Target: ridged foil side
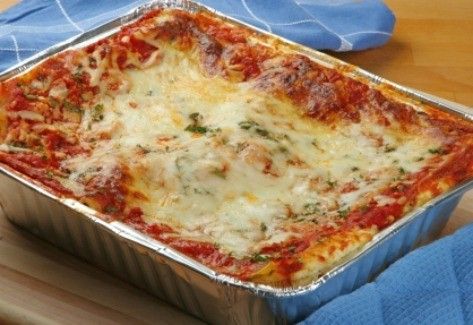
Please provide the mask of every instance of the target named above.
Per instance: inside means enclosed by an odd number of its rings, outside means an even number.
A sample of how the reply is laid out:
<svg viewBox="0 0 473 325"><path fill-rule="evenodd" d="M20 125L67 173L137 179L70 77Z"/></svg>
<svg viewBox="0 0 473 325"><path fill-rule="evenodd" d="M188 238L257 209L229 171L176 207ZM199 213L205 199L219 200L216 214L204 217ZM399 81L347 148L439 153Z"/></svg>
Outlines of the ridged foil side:
<svg viewBox="0 0 473 325"><path fill-rule="evenodd" d="M339 295L353 290L366 282L398 258L410 251L413 247L429 240L441 230L461 197L461 191L430 207L399 228L376 240L370 249L360 256L318 280L318 285L298 293L281 295L277 293L259 292L256 284L252 290L223 282L216 278L208 277L169 258L164 257L151 247L143 246L133 240L134 232L125 232L104 221L79 212L52 197L39 193L33 186L21 183L3 172L0 176L0 200L6 216L10 221L61 248L93 264L206 321L216 324L228 323L244 324L289 323L303 319L319 306Z"/></svg>

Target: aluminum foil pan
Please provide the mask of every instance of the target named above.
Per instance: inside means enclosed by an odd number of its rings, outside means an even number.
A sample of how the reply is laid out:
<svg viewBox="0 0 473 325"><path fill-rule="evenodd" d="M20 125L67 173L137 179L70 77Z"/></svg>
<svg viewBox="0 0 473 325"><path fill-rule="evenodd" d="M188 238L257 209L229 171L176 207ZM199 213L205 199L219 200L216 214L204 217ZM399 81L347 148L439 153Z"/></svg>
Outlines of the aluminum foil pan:
<svg viewBox="0 0 473 325"><path fill-rule="evenodd" d="M473 186L473 181L466 182L410 213L379 233L359 252L349 260L337 266L309 285L297 288L275 288L243 282L216 272L133 229L117 221L107 222L100 218L95 211L72 199L58 198L8 167L0 166L0 204L9 220L59 247L93 264L206 321L216 324L232 323L241 324L292 323L303 319L317 308L338 295L349 292L367 282L387 266L416 246L433 238L443 227L464 193ZM467 108L393 83L322 53L294 43L234 20L197 3L185 0L177 1L153 1L97 28L52 47L17 65L0 75L1 80L14 76L27 70L48 57L62 50L80 47L116 32L119 27L136 19L151 8L172 7L192 12L202 10L273 37L290 46L295 51L303 54L323 65L342 67L351 74L372 84L386 86L405 96L407 101L425 103L469 120L473 119Z"/></svg>

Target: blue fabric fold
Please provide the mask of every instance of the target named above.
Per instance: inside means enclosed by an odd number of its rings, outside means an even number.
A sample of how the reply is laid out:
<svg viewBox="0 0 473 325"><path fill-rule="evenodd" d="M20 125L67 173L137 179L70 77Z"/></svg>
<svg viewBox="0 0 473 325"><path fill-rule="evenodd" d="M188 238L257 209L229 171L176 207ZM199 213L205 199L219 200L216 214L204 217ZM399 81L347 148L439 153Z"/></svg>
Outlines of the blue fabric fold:
<svg viewBox="0 0 473 325"><path fill-rule="evenodd" d="M452 235L412 252L392 265L386 270L374 281L349 294L338 297L316 311L301 324L315 324L319 325L330 324L424 324L428 325L445 324L473 324L473 225L469 225Z"/></svg>
<svg viewBox="0 0 473 325"><path fill-rule="evenodd" d="M263 29L314 48L341 51L360 50L382 45L390 38L395 22L394 15L381 0L202 0L199 2L223 13ZM146 3L146 0L105 0L101 1L79 0L25 0L14 7L0 14L0 72L38 52L59 42L88 30L127 12L135 6Z"/></svg>

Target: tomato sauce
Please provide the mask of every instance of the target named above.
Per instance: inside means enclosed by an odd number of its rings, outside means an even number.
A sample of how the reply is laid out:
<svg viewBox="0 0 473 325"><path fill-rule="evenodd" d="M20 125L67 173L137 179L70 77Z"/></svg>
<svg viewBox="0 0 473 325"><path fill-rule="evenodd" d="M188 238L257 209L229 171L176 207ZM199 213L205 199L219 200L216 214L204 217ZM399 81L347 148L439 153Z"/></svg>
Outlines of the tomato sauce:
<svg viewBox="0 0 473 325"><path fill-rule="evenodd" d="M0 152L0 162L42 184L58 195L72 195L72 192L68 189L64 188L61 183L51 177L49 164L43 163L41 158L31 155L24 154L12 155L5 154Z"/></svg>

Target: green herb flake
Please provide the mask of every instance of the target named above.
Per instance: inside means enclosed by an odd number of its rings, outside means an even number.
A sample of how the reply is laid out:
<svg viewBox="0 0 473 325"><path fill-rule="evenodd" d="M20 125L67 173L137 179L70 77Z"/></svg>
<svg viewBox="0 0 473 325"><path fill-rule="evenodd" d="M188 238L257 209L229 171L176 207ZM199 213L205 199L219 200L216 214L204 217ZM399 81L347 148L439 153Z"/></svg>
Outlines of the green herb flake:
<svg viewBox="0 0 473 325"><path fill-rule="evenodd" d="M119 210L116 206L112 205L108 205L103 209L104 213L110 214L114 214L118 212Z"/></svg>
<svg viewBox="0 0 473 325"><path fill-rule="evenodd" d="M177 157L175 160L175 166L177 170L179 173L183 171L185 162L187 159L185 156L180 156L182 157Z"/></svg>
<svg viewBox="0 0 473 325"><path fill-rule="evenodd" d="M257 127L255 130L256 133L260 136L272 141L279 142L270 132L265 129L261 128L262 127Z"/></svg>
<svg viewBox="0 0 473 325"><path fill-rule="evenodd" d="M217 168L212 171L212 174L220 178L225 179L226 179L226 175L224 171L220 169L217 169Z"/></svg>
<svg viewBox="0 0 473 325"><path fill-rule="evenodd" d="M238 123L239 127L245 130L249 130L251 128L255 126L256 126L260 125L254 121L250 120L245 120L247 121L242 121Z"/></svg>
<svg viewBox="0 0 473 325"><path fill-rule="evenodd" d="M55 108L59 107L59 102L55 99L51 97L47 100L49 101L49 105L53 108Z"/></svg>
<svg viewBox="0 0 473 325"><path fill-rule="evenodd" d="M359 171L359 167L354 166L355 167L350 168L352 169L350 170L354 172Z"/></svg>
<svg viewBox="0 0 473 325"><path fill-rule="evenodd" d="M147 154L151 152L151 150L145 147L140 144L135 145L145 154Z"/></svg>
<svg viewBox="0 0 473 325"><path fill-rule="evenodd" d="M76 105L68 101L64 101L63 104L63 108L71 112L82 114L82 111L79 106Z"/></svg>
<svg viewBox="0 0 473 325"><path fill-rule="evenodd" d="M334 181L328 180L327 183L328 184L330 188L334 188L337 184L337 181Z"/></svg>
<svg viewBox="0 0 473 325"><path fill-rule="evenodd" d="M254 262L264 262L269 260L269 256L260 254L259 255L258 253L253 255L252 260Z"/></svg>
<svg viewBox="0 0 473 325"><path fill-rule="evenodd" d="M90 56L88 57L89 65L92 68L96 68L97 66L97 61L94 57Z"/></svg>
<svg viewBox="0 0 473 325"><path fill-rule="evenodd" d="M190 114L189 113L189 118L195 123L193 124L198 124L202 118L202 117L199 112L195 112Z"/></svg>
<svg viewBox="0 0 473 325"><path fill-rule="evenodd" d="M267 230L267 226L263 221L260 225L260 229L262 232L266 232Z"/></svg>
<svg viewBox="0 0 473 325"><path fill-rule="evenodd" d="M308 203L304 204L303 209L304 207L304 215L310 215L319 212L319 208L317 207L321 204L318 202L316 203Z"/></svg>
<svg viewBox="0 0 473 325"><path fill-rule="evenodd" d="M148 90L150 91L147 91L145 95L148 96L152 96L153 95L153 91L152 90Z"/></svg>
<svg viewBox="0 0 473 325"><path fill-rule="evenodd" d="M215 128L208 128L208 130L206 131L208 131L210 135L208 136L212 137L217 135L217 133L221 132L221 128L219 127Z"/></svg>
<svg viewBox="0 0 473 325"><path fill-rule="evenodd" d="M196 133L205 134L208 130L208 128L203 126L193 125L188 125L185 129L185 131Z"/></svg>
<svg viewBox="0 0 473 325"><path fill-rule="evenodd" d="M104 108L103 104L96 104L92 112L92 120L96 122L102 121L104 117L103 113L104 109Z"/></svg>
<svg viewBox="0 0 473 325"><path fill-rule="evenodd" d="M205 189L193 188L193 190L195 194L204 195L211 195L211 192Z"/></svg>
<svg viewBox="0 0 473 325"><path fill-rule="evenodd" d="M73 74L73 79L77 82L79 83L82 82L83 72L79 70L77 71Z"/></svg>
<svg viewBox="0 0 473 325"><path fill-rule="evenodd" d="M406 170L402 167L399 168L399 172L401 175L405 175L406 174Z"/></svg>
<svg viewBox="0 0 473 325"><path fill-rule="evenodd" d="M192 124L189 124L185 129L185 131L196 133L204 134L208 133L208 136L211 137L216 136L217 133L221 132L221 128L217 127L218 128L211 128L204 126L200 125L203 118L201 114L197 112L196 112L189 114L189 118L192 120Z"/></svg>
<svg viewBox="0 0 473 325"><path fill-rule="evenodd" d="M347 209L342 209L338 210L338 214L340 218L346 219L350 211L350 208L345 208Z"/></svg>
<svg viewBox="0 0 473 325"><path fill-rule="evenodd" d="M255 132L258 135L272 141L279 142L276 138L277 137L288 140L290 138L286 135L277 135L276 137L273 135L267 130L260 126L257 122L250 120L245 120L247 121L242 121L238 123L241 129L247 130L251 130Z"/></svg>
<svg viewBox="0 0 473 325"><path fill-rule="evenodd" d="M424 159L424 157L419 157L414 160L417 162L425 160Z"/></svg>
<svg viewBox="0 0 473 325"><path fill-rule="evenodd" d="M46 176L50 179L52 179L54 175L52 171L49 170L45 172Z"/></svg>
<svg viewBox="0 0 473 325"><path fill-rule="evenodd" d="M280 134L279 136L278 134L278 139L287 140L287 141L292 142L292 140L289 135L285 134Z"/></svg>
<svg viewBox="0 0 473 325"><path fill-rule="evenodd" d="M396 147L392 146L388 144L388 145L385 146L384 152L387 153L392 152L396 150Z"/></svg>
<svg viewBox="0 0 473 325"><path fill-rule="evenodd" d="M260 128L256 128L256 130L255 130L257 134L263 137L267 137L269 136L269 132L267 130Z"/></svg>
<svg viewBox="0 0 473 325"><path fill-rule="evenodd" d="M25 142L17 140L13 140L8 143L11 146L19 148L26 148L27 146Z"/></svg>
<svg viewBox="0 0 473 325"><path fill-rule="evenodd" d="M432 148L428 149L428 152L431 154L443 154L447 153L440 147L436 147L438 148Z"/></svg>
<svg viewBox="0 0 473 325"><path fill-rule="evenodd" d="M278 147L278 150L282 153L288 153L289 150L288 149L286 146L282 146L282 145Z"/></svg>

